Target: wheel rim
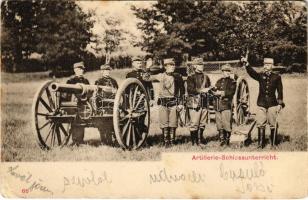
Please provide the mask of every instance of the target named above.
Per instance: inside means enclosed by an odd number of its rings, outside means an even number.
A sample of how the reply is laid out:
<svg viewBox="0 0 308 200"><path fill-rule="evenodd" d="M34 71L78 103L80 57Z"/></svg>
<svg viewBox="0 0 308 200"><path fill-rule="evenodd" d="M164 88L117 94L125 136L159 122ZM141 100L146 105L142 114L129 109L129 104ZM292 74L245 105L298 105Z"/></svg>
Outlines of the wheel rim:
<svg viewBox="0 0 308 200"><path fill-rule="evenodd" d="M250 113L249 110L250 106L250 102L249 89L247 81L244 79L239 79L236 90L234 102L235 122L236 120L237 125L241 125L247 122Z"/></svg>
<svg viewBox="0 0 308 200"><path fill-rule="evenodd" d="M70 124L68 123L61 123L60 121L56 121L50 118L50 117L63 115L59 111L59 102L60 94L56 92L50 91L50 86L53 81L48 81L43 84L36 94L34 100L32 108L33 120L33 127L36 134L38 143L41 148L49 150L54 147L66 145L68 143L70 136L69 132Z"/></svg>
<svg viewBox="0 0 308 200"><path fill-rule="evenodd" d="M121 147L125 149L137 149L142 146L146 139L149 129L150 122L149 101L148 96L146 91L140 82L136 79L127 79L121 86L118 91L115 99L114 112L114 118L113 118L115 134L118 142Z"/></svg>

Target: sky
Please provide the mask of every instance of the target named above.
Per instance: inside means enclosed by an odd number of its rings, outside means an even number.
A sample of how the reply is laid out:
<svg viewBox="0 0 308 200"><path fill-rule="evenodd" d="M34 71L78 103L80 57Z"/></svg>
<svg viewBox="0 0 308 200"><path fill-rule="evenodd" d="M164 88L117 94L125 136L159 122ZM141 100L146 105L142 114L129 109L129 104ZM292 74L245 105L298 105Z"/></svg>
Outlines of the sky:
<svg viewBox="0 0 308 200"><path fill-rule="evenodd" d="M141 31L137 29L137 24L138 20L133 13L134 12L130 9L133 4L137 7L149 7L156 1L77 1L78 5L86 12L90 10L94 10L96 14L99 18L110 17L110 16L119 19L121 22L121 28L129 32L134 34L137 38L141 38ZM134 47L127 41L124 41L122 54L133 55L137 55L144 54L140 48ZM98 22L94 24L93 33L101 35L104 33L104 26Z"/></svg>

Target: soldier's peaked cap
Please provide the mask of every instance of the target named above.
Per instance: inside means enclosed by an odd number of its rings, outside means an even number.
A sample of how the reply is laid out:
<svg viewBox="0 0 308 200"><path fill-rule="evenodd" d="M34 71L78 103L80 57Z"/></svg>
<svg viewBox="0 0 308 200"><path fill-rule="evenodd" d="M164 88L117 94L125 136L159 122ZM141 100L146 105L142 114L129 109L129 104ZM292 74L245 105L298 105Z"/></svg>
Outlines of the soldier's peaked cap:
<svg viewBox="0 0 308 200"><path fill-rule="evenodd" d="M76 62L78 63L74 63L73 68L75 69L76 68L80 68L85 69L84 62Z"/></svg>
<svg viewBox="0 0 308 200"><path fill-rule="evenodd" d="M222 64L222 69L220 70L225 71L231 71L231 65L229 64L224 64L223 66Z"/></svg>
<svg viewBox="0 0 308 200"><path fill-rule="evenodd" d="M132 59L132 61L143 61L142 57L140 56L133 56Z"/></svg>
<svg viewBox="0 0 308 200"><path fill-rule="evenodd" d="M100 68L102 70L111 70L111 68L109 64L103 64L105 65L101 65Z"/></svg>
<svg viewBox="0 0 308 200"><path fill-rule="evenodd" d="M264 64L274 64L274 62L273 58L264 58Z"/></svg>
<svg viewBox="0 0 308 200"><path fill-rule="evenodd" d="M175 62L174 58L168 58L163 60L164 65L171 64L173 64L174 66Z"/></svg>

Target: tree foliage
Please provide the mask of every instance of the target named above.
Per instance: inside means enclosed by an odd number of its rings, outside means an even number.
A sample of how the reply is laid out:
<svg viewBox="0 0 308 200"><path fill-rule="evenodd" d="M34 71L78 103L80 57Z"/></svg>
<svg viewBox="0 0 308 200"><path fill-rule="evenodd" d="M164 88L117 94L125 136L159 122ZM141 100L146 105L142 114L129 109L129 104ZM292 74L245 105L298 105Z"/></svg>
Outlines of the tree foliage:
<svg viewBox="0 0 308 200"><path fill-rule="evenodd" d="M202 56L209 60L218 60L237 59L249 49L251 61L256 64L262 60L264 56L272 56L278 59L278 61L288 65L287 60L281 55L289 55L294 49L298 52L296 56L294 55L288 61L295 62L302 56L306 57L306 16L306 7L301 4L286 1L272 2L256 1L236 3L237 2L209 1L187 1L159 0L149 8L138 8L133 6L132 8L137 18L141 19L138 28L144 32L143 41L138 44L146 51L160 58L167 56L172 56L179 60L186 54L193 56Z"/></svg>
<svg viewBox="0 0 308 200"><path fill-rule="evenodd" d="M34 52L41 55L44 62L49 65L57 65L61 63L65 65L70 65L75 61L82 58L86 51L86 45L90 42L92 35L91 29L94 23L91 19L91 13L84 13L78 5L73 0L65 1L55 0L51 1L37 0L31 0L20 1L14 0L8 1L2 1L1 6L2 15L1 16L3 36L1 42L2 49L1 50L4 59L12 60L12 63L15 63L15 68L21 63L23 59L27 59Z"/></svg>

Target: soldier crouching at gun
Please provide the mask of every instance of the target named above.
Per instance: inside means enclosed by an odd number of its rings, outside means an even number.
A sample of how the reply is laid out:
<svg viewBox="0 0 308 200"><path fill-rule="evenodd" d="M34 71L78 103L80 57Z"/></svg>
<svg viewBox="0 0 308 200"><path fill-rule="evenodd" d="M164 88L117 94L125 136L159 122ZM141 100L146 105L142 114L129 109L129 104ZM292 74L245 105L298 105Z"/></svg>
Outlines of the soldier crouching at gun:
<svg viewBox="0 0 308 200"><path fill-rule="evenodd" d="M223 68L222 69L223 77L216 82L215 87L216 88L212 89L214 97L214 106L216 117L216 124L219 135L220 141L220 146L226 145L229 146L232 128L232 116L231 107L232 101L236 88L236 84L235 80L230 77L231 68L230 64L226 64L221 67Z"/></svg>
<svg viewBox="0 0 308 200"><path fill-rule="evenodd" d="M176 130L178 123L177 109L180 103L185 92L184 82L180 74L174 72L175 68L175 62L173 58L164 59L164 66L166 71L163 73L155 75L151 75L144 78L147 80L159 80L159 96L157 104L159 105L159 118L160 128L162 129L163 141L165 148L175 144L175 140Z"/></svg>
<svg viewBox="0 0 308 200"><path fill-rule="evenodd" d="M207 120L208 112L207 107L208 101L207 93L210 88L211 84L209 77L202 71L204 71L203 58L199 58L194 60L193 60L192 64L195 69L195 73L190 76L188 76L187 81L187 90L188 94L187 105L189 109L189 112L191 119L189 127L191 137L192 145L196 144L198 145L202 144L203 138L203 134Z"/></svg>

